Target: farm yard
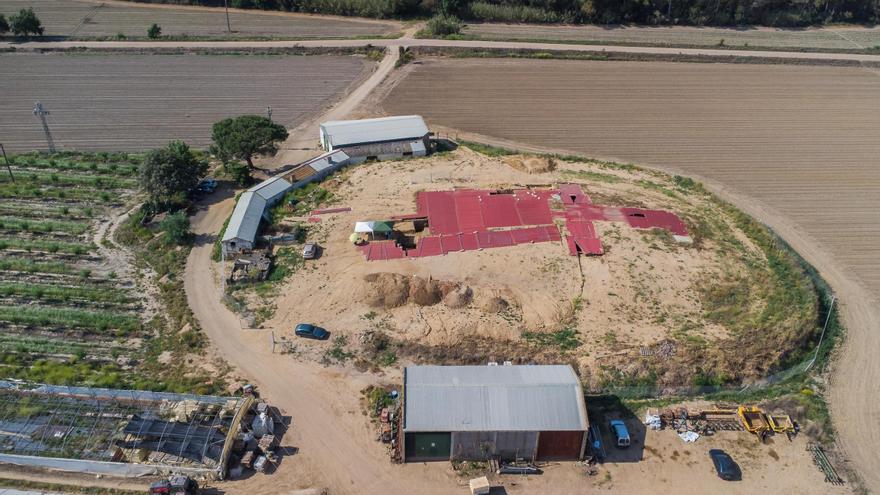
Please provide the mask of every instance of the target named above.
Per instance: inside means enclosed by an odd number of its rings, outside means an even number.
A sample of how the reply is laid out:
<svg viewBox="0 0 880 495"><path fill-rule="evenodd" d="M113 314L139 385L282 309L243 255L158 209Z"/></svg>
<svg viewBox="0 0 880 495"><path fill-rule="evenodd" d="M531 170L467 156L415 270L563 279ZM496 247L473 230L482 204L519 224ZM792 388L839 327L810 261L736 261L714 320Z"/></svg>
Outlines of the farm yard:
<svg viewBox="0 0 880 495"><path fill-rule="evenodd" d="M486 40L516 40L549 42L556 41L573 43L624 44L683 47L720 47L808 51L816 50L827 51L839 51L880 49L880 27L837 27L794 29L778 29L761 27L729 28L677 26L665 26L649 27L643 26L545 25L475 23L467 24L463 32L466 36Z"/></svg>
<svg viewBox="0 0 880 495"><path fill-rule="evenodd" d="M154 22L160 25L163 36L178 38L281 38L285 39L316 38L341 38L389 35L399 30L399 24L389 21L353 20L276 12L230 10L230 22L233 32L228 33L224 9L167 5L149 5L126 2L75 0L5 0L0 7L0 13L8 15L31 6L44 25L46 36L81 39L118 39L120 34L125 38L146 38L148 29Z"/></svg>
<svg viewBox="0 0 880 495"><path fill-rule="evenodd" d="M432 125L597 157L664 167L715 180L731 189L763 201L805 230L876 294L880 294L880 248L875 241L880 235L880 221L875 213L880 207L880 197L875 193L880 176L876 161L880 153L880 80L873 71L857 68L633 62L508 60L471 59L467 60L425 60L391 91L382 106L391 114L421 112Z"/></svg>
<svg viewBox="0 0 880 495"><path fill-rule="evenodd" d="M49 54L0 54L0 63L5 69L0 76L0 85L5 89L0 95L0 131L6 149L15 153L47 148L40 121L32 113L34 102L39 100L50 113L48 123L58 150L107 150L140 151L162 146L172 139L181 139L195 147L207 146L210 142L211 124L226 117L248 113L266 115L267 105L272 107L272 120L291 128L339 96L354 81L371 68L373 63L356 56L247 56L225 55Z"/></svg>

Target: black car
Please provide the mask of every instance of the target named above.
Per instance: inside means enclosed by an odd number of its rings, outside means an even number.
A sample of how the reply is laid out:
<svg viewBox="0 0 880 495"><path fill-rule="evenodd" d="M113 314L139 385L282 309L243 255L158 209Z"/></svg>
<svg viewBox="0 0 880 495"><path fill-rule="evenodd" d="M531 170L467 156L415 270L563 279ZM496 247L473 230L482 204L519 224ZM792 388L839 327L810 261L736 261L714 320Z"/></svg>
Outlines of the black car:
<svg viewBox="0 0 880 495"><path fill-rule="evenodd" d="M725 451L718 449L711 449L709 453L717 473L720 478L727 481L736 481L741 479L741 470L734 460Z"/></svg>

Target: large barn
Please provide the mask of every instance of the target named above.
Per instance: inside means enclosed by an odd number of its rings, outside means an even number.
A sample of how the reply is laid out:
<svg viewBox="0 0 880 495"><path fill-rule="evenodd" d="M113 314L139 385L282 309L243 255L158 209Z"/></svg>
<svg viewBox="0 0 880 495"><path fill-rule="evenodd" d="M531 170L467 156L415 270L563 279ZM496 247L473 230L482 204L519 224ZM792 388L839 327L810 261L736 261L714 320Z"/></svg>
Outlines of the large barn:
<svg viewBox="0 0 880 495"><path fill-rule="evenodd" d="M478 460L493 458L504 460L575 460L583 458L588 437L588 419L581 384L573 369L567 365L520 365L514 366L413 366L405 368L403 391L404 408L402 420L404 462L447 460L453 459Z"/></svg>
<svg viewBox="0 0 880 495"><path fill-rule="evenodd" d="M321 124L319 129L321 145L326 151L345 150L350 156L380 159L388 159L409 156L424 156L428 152L430 132L421 116L410 115L356 120L331 121Z"/></svg>

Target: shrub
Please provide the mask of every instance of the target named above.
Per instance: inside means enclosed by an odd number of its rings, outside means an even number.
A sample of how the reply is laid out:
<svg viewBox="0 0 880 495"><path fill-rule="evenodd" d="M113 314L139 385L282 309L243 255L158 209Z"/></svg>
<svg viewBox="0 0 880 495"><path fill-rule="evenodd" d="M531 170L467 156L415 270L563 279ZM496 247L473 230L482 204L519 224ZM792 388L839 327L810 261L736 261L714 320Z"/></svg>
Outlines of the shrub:
<svg viewBox="0 0 880 495"><path fill-rule="evenodd" d="M173 214L167 215L160 223L159 227L164 232L165 242L170 244L181 245L187 244L192 238L192 234L189 221L186 215L182 210Z"/></svg>
<svg viewBox="0 0 880 495"><path fill-rule="evenodd" d="M432 36L442 37L460 34L462 29L462 24L458 18L448 15L436 15L428 21L425 29L427 33Z"/></svg>
<svg viewBox="0 0 880 495"><path fill-rule="evenodd" d="M153 23L148 30L147 33L148 38L153 39L158 39L161 35L161 28L158 24L154 23Z"/></svg>

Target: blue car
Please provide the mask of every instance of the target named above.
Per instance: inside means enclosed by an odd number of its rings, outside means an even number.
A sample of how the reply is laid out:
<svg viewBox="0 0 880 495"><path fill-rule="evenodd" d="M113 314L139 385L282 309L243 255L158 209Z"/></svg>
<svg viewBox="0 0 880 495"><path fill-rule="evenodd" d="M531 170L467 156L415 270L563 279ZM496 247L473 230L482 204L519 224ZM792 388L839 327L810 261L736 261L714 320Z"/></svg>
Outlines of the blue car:
<svg viewBox="0 0 880 495"><path fill-rule="evenodd" d="M624 448L629 447L631 442L629 433L625 423L621 420L611 420L609 424L611 430L614 435L616 442L617 448Z"/></svg>
<svg viewBox="0 0 880 495"><path fill-rule="evenodd" d="M325 340L330 335L325 329L308 323L300 323L295 328L295 335L300 337L318 340Z"/></svg>

